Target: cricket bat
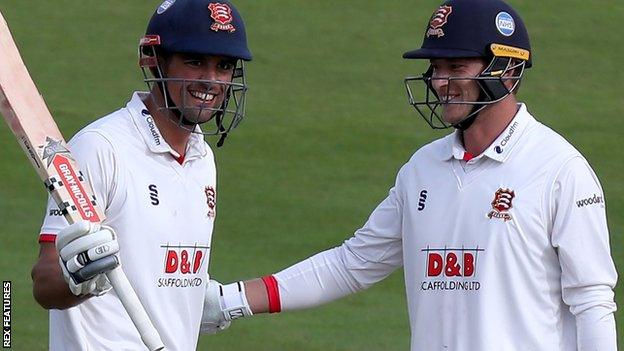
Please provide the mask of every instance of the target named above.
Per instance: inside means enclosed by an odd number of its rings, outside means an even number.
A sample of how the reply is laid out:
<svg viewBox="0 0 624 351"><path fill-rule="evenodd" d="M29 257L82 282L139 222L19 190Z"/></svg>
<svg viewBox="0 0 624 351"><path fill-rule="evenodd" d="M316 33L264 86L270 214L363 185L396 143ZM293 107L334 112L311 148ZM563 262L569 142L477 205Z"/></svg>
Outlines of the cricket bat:
<svg viewBox="0 0 624 351"><path fill-rule="evenodd" d="M104 214L97 202L91 187L81 173L43 99L36 87L25 66L5 20L0 12L0 111L41 179L67 220L70 224L80 220L85 220L97 223L104 220ZM101 267L115 267L106 274L123 305L140 334L142 340L150 351L164 350L164 344L118 262L116 257L110 256L87 265L81 273L87 280L91 274L89 270L98 272Z"/></svg>

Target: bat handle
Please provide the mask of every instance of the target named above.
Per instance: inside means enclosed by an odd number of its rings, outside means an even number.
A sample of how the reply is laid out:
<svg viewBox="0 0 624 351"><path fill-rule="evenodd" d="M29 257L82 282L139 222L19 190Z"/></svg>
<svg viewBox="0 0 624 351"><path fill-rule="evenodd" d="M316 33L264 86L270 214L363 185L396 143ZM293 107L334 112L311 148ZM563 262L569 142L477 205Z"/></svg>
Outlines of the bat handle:
<svg viewBox="0 0 624 351"><path fill-rule="evenodd" d="M131 285L123 271L120 264L114 269L105 273L124 307L140 334L142 340L150 351L165 350L164 345L156 329L152 323Z"/></svg>

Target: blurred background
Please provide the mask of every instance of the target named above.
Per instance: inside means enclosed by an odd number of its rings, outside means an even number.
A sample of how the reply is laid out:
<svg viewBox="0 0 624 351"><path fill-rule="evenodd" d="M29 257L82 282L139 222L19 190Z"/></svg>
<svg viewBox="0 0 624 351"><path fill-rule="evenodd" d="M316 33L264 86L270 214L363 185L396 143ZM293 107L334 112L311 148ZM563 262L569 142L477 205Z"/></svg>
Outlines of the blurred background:
<svg viewBox="0 0 624 351"><path fill-rule="evenodd" d="M408 104L402 78L424 72L426 63L401 59L402 52L420 46L424 29L439 1L305 0L234 0L246 22L248 40L255 59L247 65L249 90L246 118L216 153L218 166L219 204L209 273L223 283L271 273L324 249L338 245L363 223L394 182L396 172L417 148L449 132L433 132ZM621 23L624 16L623 1L554 0L544 1L509 0L523 17L532 39L534 67L526 72L519 96L538 119L560 132L586 156L601 180L606 197L613 255L619 268L624 264L624 153L620 150L624 123L623 74L620 62L624 54ZM93 120L125 105L133 90L145 89L137 62L137 43L160 0L125 1L1 0L0 9L8 22L29 70L66 138ZM409 331L402 271L366 291L313 310L262 316L237 321L227 332L200 339L199 350L408 350ZM45 208L46 192L4 122L0 127L0 276L12 282L13 350L47 350L48 326L47 313L32 299L30 270L38 255L37 237ZM623 302L621 285L615 294L620 307ZM621 322L624 311L615 316Z"/></svg>

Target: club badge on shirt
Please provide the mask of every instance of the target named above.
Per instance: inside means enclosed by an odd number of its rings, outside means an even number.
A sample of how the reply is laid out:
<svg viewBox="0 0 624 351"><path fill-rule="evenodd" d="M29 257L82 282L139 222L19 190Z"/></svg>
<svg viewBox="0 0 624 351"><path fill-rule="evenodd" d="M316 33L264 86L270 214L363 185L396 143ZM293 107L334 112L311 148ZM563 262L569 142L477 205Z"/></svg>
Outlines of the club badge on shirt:
<svg viewBox="0 0 624 351"><path fill-rule="evenodd" d="M490 219L494 218L501 219L505 222L512 219L512 215L507 212L513 207L512 201L515 196L515 194L513 190L506 188L499 188L495 194L494 199L491 203L493 209L486 215Z"/></svg>
<svg viewBox="0 0 624 351"><path fill-rule="evenodd" d="M216 209L216 190L211 186L206 186L204 190L204 192L206 196L206 200L208 208L207 217L211 219L214 219L216 212L215 207Z"/></svg>

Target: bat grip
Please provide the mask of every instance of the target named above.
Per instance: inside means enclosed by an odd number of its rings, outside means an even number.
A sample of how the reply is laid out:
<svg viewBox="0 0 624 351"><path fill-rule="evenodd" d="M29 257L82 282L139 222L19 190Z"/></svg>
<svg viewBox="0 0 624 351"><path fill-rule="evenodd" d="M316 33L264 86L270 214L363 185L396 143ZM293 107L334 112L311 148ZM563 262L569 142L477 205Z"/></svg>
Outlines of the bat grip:
<svg viewBox="0 0 624 351"><path fill-rule="evenodd" d="M164 345L160 337L127 278L119 265L114 269L105 273L124 307L140 334L142 340L150 351L165 350Z"/></svg>

